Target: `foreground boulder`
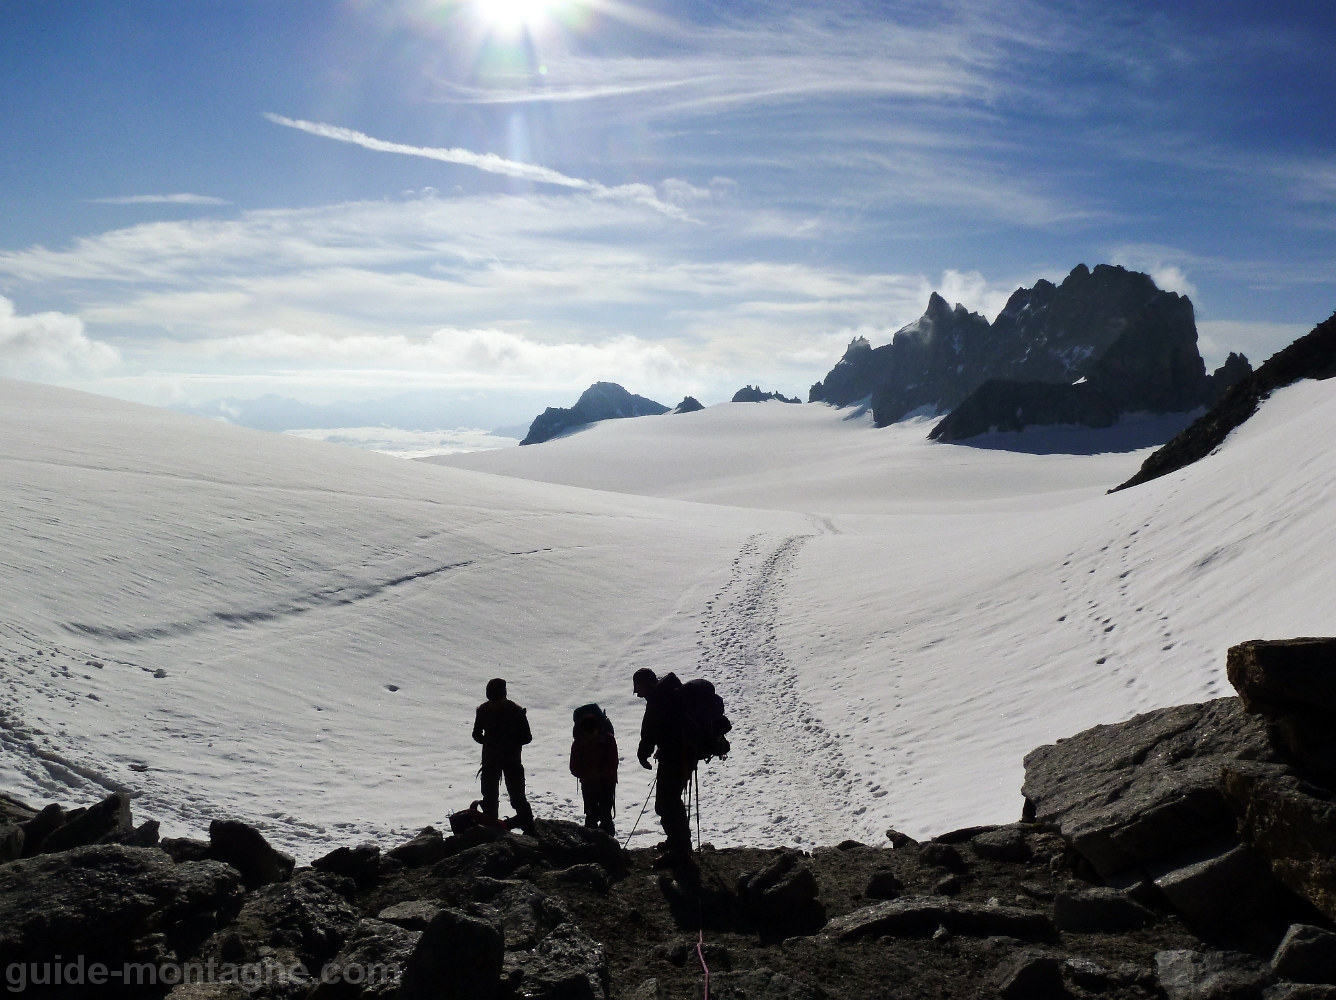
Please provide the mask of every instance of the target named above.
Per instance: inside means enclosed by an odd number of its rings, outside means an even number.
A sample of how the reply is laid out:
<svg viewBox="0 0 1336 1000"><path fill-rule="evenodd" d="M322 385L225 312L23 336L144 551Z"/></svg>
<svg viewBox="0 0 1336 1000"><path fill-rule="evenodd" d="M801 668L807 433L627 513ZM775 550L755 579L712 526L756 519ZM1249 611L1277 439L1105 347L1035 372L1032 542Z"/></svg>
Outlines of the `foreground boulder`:
<svg viewBox="0 0 1336 1000"><path fill-rule="evenodd" d="M202 957L222 963L268 963L287 968L300 963L316 974L340 949L358 924L359 917L350 904L355 896L355 885L349 880L330 874L306 871L286 882L266 886L252 893L234 919L215 933L202 948Z"/></svg>
<svg viewBox="0 0 1336 1000"><path fill-rule="evenodd" d="M0 865L0 965L16 962L50 961L54 954L84 955L87 961L154 961L173 951L184 956L214 927L230 918L240 906L245 892L238 871L215 860L175 864L162 850L98 844Z"/></svg>
<svg viewBox="0 0 1336 1000"><path fill-rule="evenodd" d="M213 820L210 825L210 838L209 857L227 863L241 872L248 885L253 887L285 881L291 876L295 863L292 857L273 848L258 830L243 822L231 820Z"/></svg>
<svg viewBox="0 0 1336 1000"><path fill-rule="evenodd" d="M1234 952L1201 952L1185 949L1161 951L1155 955L1156 972L1160 988L1168 1000L1241 1000L1262 997L1263 991L1274 979L1269 967L1245 954Z"/></svg>
<svg viewBox="0 0 1336 1000"><path fill-rule="evenodd" d="M1307 900L1330 919L1336 919L1336 803L1329 793L1291 776L1260 775L1239 769L1226 769L1223 778L1223 790L1239 813L1239 833L1255 852L1265 859L1274 875L1293 891Z"/></svg>
<svg viewBox="0 0 1336 1000"><path fill-rule="evenodd" d="M1324 984L1336 984L1336 934L1322 928L1305 924L1295 924L1290 928L1272 958L1272 968L1276 975L1286 980L1303 983Z"/></svg>
<svg viewBox="0 0 1336 1000"><path fill-rule="evenodd" d="M826 923L826 909L819 899L820 889L810 868L801 862L799 856L791 852L786 852L759 872L743 874L737 885L737 896L744 913L767 931L783 936L817 933Z"/></svg>
<svg viewBox="0 0 1336 1000"><path fill-rule="evenodd" d="M65 816L64 820L36 843L30 845L29 854L57 852L95 843L104 838L127 834L133 830L133 826L129 794L122 792L116 792L89 808L71 812Z"/></svg>
<svg viewBox="0 0 1336 1000"><path fill-rule="evenodd" d="M504 951L502 935L490 922L447 907L440 911L421 935L403 974L399 994L401 1000L493 1000L499 992Z"/></svg>
<svg viewBox="0 0 1336 1000"><path fill-rule="evenodd" d="M1050 746L1041 747L1026 755L1024 792L1027 818L1057 825L1062 835L1103 878L1160 859L1204 841L1235 832L1235 816L1218 784L1223 766L1247 763L1250 773L1281 775L1287 770L1269 741L1265 721L1247 713L1236 698L1224 698L1205 703L1178 706L1139 715L1121 724L1097 726Z"/></svg>
<svg viewBox="0 0 1336 1000"><path fill-rule="evenodd" d="M403 974L420 939L421 933L374 919L363 919L345 941L339 952L320 972L320 982L310 995L311 1000L342 1000L349 998L397 997Z"/></svg>

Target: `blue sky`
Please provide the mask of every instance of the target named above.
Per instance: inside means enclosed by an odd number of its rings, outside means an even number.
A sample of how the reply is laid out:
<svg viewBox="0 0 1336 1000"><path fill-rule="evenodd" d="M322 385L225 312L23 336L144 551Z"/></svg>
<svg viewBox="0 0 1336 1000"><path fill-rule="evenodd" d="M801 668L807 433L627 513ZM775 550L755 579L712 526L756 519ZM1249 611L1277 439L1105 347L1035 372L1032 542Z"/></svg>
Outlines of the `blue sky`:
<svg viewBox="0 0 1336 1000"><path fill-rule="evenodd" d="M1135 266L1194 299L1208 363L1237 348L1257 362L1336 310L1336 17L1329 2L1127 4L1001 0L949 3L635 3L618 0L84 3L1 0L0 371L159 404L275 394L314 403L438 392L461 426L520 422L603 378L671 403L687 392L713 403L747 382L804 394L859 332L878 344L920 313L932 289L992 316L1015 287L1103 261Z"/></svg>

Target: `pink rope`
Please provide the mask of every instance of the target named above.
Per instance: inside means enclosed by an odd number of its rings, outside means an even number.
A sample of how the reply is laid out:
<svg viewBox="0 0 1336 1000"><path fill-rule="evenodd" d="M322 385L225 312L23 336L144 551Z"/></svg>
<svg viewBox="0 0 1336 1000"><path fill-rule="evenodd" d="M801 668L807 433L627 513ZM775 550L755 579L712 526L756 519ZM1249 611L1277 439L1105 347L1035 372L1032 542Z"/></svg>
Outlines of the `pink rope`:
<svg viewBox="0 0 1336 1000"><path fill-rule="evenodd" d="M710 973L703 954L703 929L698 931L698 943L696 947L697 954L704 974L704 989L703 1000L709 1000L709 983Z"/></svg>

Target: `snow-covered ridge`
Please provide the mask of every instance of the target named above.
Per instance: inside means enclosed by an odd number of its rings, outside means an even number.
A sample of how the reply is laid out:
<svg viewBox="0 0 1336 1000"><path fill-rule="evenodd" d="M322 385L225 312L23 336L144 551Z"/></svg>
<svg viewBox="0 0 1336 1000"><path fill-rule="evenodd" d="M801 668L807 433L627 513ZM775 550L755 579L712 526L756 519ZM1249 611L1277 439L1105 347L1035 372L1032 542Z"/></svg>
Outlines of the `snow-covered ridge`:
<svg viewBox="0 0 1336 1000"><path fill-rule="evenodd" d="M566 771L570 709L588 699L604 704L629 742L640 718L628 677L639 665L717 680L739 731L735 755L702 775L704 838L719 843L808 843L853 835L875 840L889 824L912 834L1017 818L1022 756L1038 744L1147 709L1225 694L1223 650L1247 638L1331 633L1333 584L1336 383L1301 383L1279 392L1210 459L1134 490L1104 495L1140 465L1146 450L1070 456L928 444L922 426L874 432L828 407L726 404L696 413L609 422L540 447L450 458L451 468L246 430L40 385L0 382L0 586L5 594L0 622L0 786L31 800L89 801L118 786L143 790L136 814L164 819L164 834L181 834L224 812L258 823L271 839L308 859L326 844L438 825L475 795L471 714L488 676L507 676L537 735L525 758L537 810L574 817L574 782ZM618 797L625 826L647 784L632 759Z"/></svg>

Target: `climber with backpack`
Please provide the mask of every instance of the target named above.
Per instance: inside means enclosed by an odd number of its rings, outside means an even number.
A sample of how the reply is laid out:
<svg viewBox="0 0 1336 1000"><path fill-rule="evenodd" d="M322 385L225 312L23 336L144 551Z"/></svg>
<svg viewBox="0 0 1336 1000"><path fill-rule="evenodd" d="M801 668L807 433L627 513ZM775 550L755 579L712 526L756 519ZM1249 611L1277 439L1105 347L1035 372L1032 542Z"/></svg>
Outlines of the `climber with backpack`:
<svg viewBox="0 0 1336 1000"><path fill-rule="evenodd" d="M590 703L573 711L573 738L570 761L570 771L579 780L585 809L585 827L598 829L611 836L616 836L613 820L619 759L613 726L606 714L597 704Z"/></svg>
<svg viewBox="0 0 1336 1000"><path fill-rule="evenodd" d="M653 862L656 868L670 868L691 863L690 822L683 796L699 761L726 756L730 749L725 735L732 727L724 713L724 703L707 680L694 680L684 684L671 672L661 679L649 668L642 668L633 675L633 691L646 702L638 753L641 766L650 770L649 756L654 755L658 762L655 808L666 835L665 852Z"/></svg>

